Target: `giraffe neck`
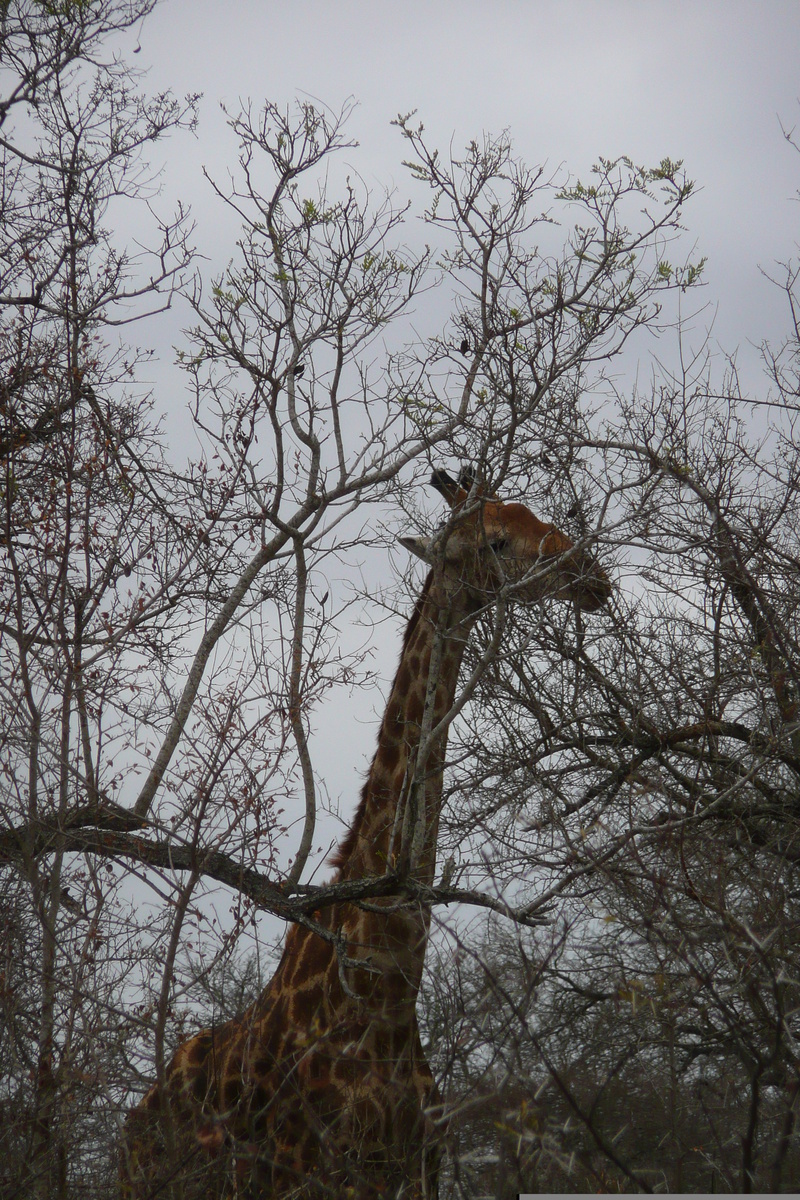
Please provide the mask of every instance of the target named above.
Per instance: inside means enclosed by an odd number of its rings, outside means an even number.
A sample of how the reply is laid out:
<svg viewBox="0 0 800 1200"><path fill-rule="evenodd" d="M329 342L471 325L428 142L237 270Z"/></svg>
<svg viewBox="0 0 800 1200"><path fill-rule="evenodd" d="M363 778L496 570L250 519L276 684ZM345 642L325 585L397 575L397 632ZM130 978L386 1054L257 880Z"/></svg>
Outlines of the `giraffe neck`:
<svg viewBox="0 0 800 1200"><path fill-rule="evenodd" d="M341 879L410 871L419 882L432 883L434 875L447 728L432 737L440 720L454 704L459 669L477 605L465 588L449 589L431 573L427 580L408 625L399 664L379 733L378 744L354 822L335 859Z"/></svg>
<svg viewBox="0 0 800 1200"><path fill-rule="evenodd" d="M447 731L432 734L453 703L461 660L477 606L464 588L449 588L432 574L427 580L408 625L399 664L381 726L376 751L353 824L333 860L341 881L405 871L423 884L433 882ZM292 1028L305 1030L312 1018L329 1039L335 1030L352 1040L354 1001L359 1021L368 1020L376 1030L391 1028L400 1039L391 1054L418 1055L415 1006L422 974L430 917L425 905L401 896L377 898L364 905L339 903L323 911L321 918L346 941L347 964L339 959L336 947L297 925L288 932L284 953L274 979L255 1007L264 1025L257 1037L267 1039L277 994L289 997ZM378 1056L384 1059L389 1052L384 1045Z"/></svg>

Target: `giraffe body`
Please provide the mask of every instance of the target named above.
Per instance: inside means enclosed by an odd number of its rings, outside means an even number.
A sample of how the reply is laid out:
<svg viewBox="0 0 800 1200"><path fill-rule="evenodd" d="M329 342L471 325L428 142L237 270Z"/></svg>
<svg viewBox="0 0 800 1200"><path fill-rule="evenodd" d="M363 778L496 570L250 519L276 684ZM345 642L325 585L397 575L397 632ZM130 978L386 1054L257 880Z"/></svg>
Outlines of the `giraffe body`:
<svg viewBox="0 0 800 1200"><path fill-rule="evenodd" d="M165 1088L154 1085L128 1118L122 1173L124 1194L142 1200L149 1195L214 1198L232 1196L275 1200L350 1197L354 1200L428 1200L435 1195L442 1116L441 1101L421 1045L415 1010L429 928L429 911L400 891L394 896L327 907L317 915L321 926L338 935L346 953L303 926L290 927L280 963L267 989L244 1014L216 1030L205 1030L180 1047L168 1068ZM570 596L590 611L606 601L611 588L601 568L553 527L541 524L526 508L489 499L469 505L466 491L440 471L432 481L452 505L454 517L438 540L403 539L405 545L433 566L406 629L401 657L379 733L378 745L354 821L335 858L338 880L405 874L424 884L433 883L447 733L445 717L452 706L467 635L477 615L504 581L516 584L523 599Z"/></svg>

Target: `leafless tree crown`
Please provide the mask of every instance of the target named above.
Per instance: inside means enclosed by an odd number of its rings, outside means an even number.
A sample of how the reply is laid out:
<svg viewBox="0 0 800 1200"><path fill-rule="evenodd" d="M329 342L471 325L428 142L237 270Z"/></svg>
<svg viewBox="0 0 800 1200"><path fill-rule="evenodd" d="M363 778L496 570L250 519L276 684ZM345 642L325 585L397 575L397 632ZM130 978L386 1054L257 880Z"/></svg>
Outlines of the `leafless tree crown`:
<svg viewBox="0 0 800 1200"><path fill-rule="evenodd" d="M552 177L519 161L507 135L479 138L455 158L437 152L412 114L395 122L430 246L415 251L405 203L340 168L352 111L265 103L229 115L238 160L227 182L208 182L242 227L228 267L210 279L194 253L189 209L165 213L149 163L155 141L194 129L196 97L147 96L135 71L114 55L115 37L146 18L154 0L92 0L47 4L11 0L0 12L0 55L6 68L0 106L0 864L2 871L0 1186L4 1199L114 1195L119 1125L187 1032L239 1010L270 974L268 961L244 960L260 912L314 928L320 910L341 898L369 903L387 879L307 883L329 799L313 733L319 706L369 681L367 653L342 635L355 594L340 582L371 554L389 557L390 532L425 533L416 487L434 463L469 464L465 488L540 498L541 512L604 562L615 586L609 610L589 616L550 604L488 612L467 651L448 755L440 879L417 897L432 910L436 949L419 1008L451 1119L442 1197L510 1196L519 1191L795 1190L800 1184L796 1128L800 728L797 267L781 268L789 319L785 345L764 347L764 393L742 397L733 367L720 378L704 355L684 352L649 388L616 386L609 364L647 326L675 344L668 297L697 283L704 261L683 261L679 225L693 188L678 162L599 161L589 181ZM136 344L149 319L178 304L189 327L177 353L188 395L180 446L164 432L167 400L141 383L150 356ZM147 245L125 243L123 212L151 221ZM402 612L408 596L399 575L379 599Z"/></svg>

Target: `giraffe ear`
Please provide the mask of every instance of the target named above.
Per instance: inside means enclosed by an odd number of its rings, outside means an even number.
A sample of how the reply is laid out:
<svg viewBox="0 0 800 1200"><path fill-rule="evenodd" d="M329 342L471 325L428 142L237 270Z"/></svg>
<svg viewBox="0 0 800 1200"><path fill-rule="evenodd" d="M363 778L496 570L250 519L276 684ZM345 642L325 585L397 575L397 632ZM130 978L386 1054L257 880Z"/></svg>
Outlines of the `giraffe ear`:
<svg viewBox="0 0 800 1200"><path fill-rule="evenodd" d="M431 539L422 537L400 537L398 540L406 549L429 564L432 560L431 555Z"/></svg>

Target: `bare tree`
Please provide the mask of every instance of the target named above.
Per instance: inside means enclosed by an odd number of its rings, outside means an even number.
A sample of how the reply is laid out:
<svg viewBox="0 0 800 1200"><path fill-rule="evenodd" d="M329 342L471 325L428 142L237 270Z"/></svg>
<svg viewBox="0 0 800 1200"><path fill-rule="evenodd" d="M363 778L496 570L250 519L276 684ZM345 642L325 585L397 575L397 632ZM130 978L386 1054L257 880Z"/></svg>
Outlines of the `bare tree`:
<svg viewBox="0 0 800 1200"><path fill-rule="evenodd" d="M342 892L304 883L321 801L309 716L324 696L359 679L360 656L343 652L335 621L345 602L332 586L329 563L386 538L380 527L388 501L421 521L410 487L416 468L443 454L472 462L490 487L512 492L555 480L543 517L574 507L576 541L644 542L657 481L675 503L676 539L688 500L714 530L717 579L763 655L762 703L787 708L787 605L761 603L762 569L741 548L753 533L688 466L682 444L650 431L656 408L614 433L587 409L583 393L637 328L658 318L660 293L693 283L700 266L674 270L664 254L692 188L673 162L648 171L626 160L600 163L591 186L549 179L517 162L507 136L468 145L463 160L444 161L408 117L398 121L414 177L431 192L426 218L439 255L403 246L405 206L335 172L349 112L270 104L231 116L240 151L236 181L216 195L239 214L243 230L231 267L209 284L193 273L187 213L161 219L146 152L161 136L193 127L194 99L144 98L130 69L105 53L109 38L144 18L152 4L94 0L78 5L7 4L0 31L10 82L0 108L3 159L0 384L2 492L2 801L3 919L7 934L2 1000L4 1194L48 1197L113 1187L110 1138L130 1098L163 1073L172 1047L201 1017L190 989L230 953L259 910L307 924ZM535 793L567 800L559 817L573 846L584 813L610 805L611 782L657 738L625 662L664 696L665 680L649 677L634 612L622 609L592 650L584 630L543 611L518 630L534 659L492 645L457 702L465 743L501 703L509 765L532 719L539 758L534 784L514 765L491 823L474 763L491 785L490 759L471 742L465 848L479 827L502 839ZM130 327L180 297L193 315L182 353L198 452L171 450L158 421L164 403L137 383L143 360ZM501 876L529 874L536 859L524 837L500 868L479 854L423 898L429 906L466 900L532 924L572 879L605 877L579 860L521 907ZM148 204L154 220L152 254L135 253L112 232L128 202ZM421 339L408 320L410 302L436 285L453 320ZM526 675L538 655L557 703ZM363 880L347 896L378 895L386 880ZM613 856L635 844L611 823ZM462 748L451 786L466 789ZM558 213L571 224L565 242L555 228ZM477 686L483 707L465 706ZM211 901L225 896L224 921ZM716 726L705 738L734 737Z"/></svg>
<svg viewBox="0 0 800 1200"><path fill-rule="evenodd" d="M797 1191L800 1169L796 1128L799 1070L797 1053L798 648L798 500L796 271L789 264L782 279L789 301L790 333L781 348L763 347L769 385L761 397L742 396L734 368L718 383L706 358L683 347L678 371L662 373L651 394L607 395L601 412L589 413L586 403L552 428L548 445L555 513L572 519L576 530L601 521L606 545L617 545L618 594L612 622L587 629L554 619L555 612L518 613L518 630L487 673L455 747L450 818L443 834L455 880L462 884L489 869L498 897L513 905L518 919L551 909L551 925L537 934L493 928L488 941L461 933L429 985L441 1076L450 1080L454 1137L453 1195L507 1197L518 1190Z"/></svg>
<svg viewBox="0 0 800 1200"><path fill-rule="evenodd" d="M124 728L125 679L159 662L170 639L160 616L170 604L170 523L153 481L164 468L144 397L125 385L136 376L137 350L109 341L132 316L163 309L185 278L190 258L185 217L154 222L154 248L141 264L115 242L106 218L130 198L148 199L149 182L142 154L155 139L193 122L193 105L162 96L149 101L137 96L133 74L100 53L105 38L141 19L153 5L106 2L86 5L6 4L0 34L9 88L0 106L3 185L0 371L2 506L2 729L4 850L15 862L4 883L4 915L9 934L5 975L3 1181L9 1195L66 1196L72 1177L96 1178L90 1147L104 1124L106 1141L122 1046L118 1000L133 967L135 933L124 924L107 867L97 861L68 855L62 831L75 819L130 824L115 800L132 731ZM93 1045L95 1031L104 1031L102 1051Z"/></svg>

